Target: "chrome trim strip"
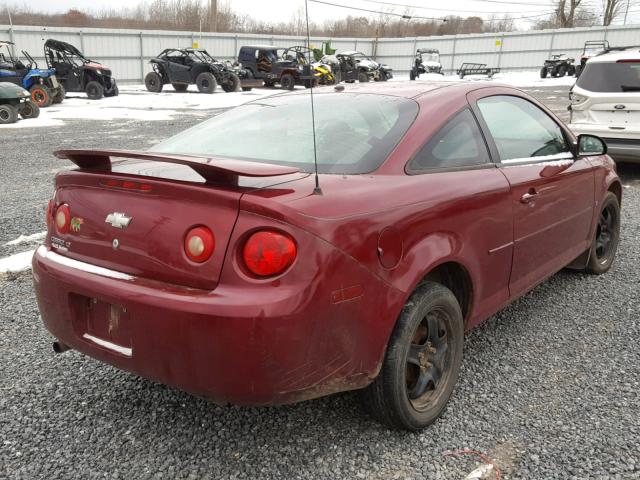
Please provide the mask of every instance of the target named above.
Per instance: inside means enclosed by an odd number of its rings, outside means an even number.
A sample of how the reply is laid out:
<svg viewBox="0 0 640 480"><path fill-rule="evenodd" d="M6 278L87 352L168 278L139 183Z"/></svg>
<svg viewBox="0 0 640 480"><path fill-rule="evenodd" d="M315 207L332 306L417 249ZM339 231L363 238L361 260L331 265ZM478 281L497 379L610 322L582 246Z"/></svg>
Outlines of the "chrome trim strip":
<svg viewBox="0 0 640 480"><path fill-rule="evenodd" d="M132 357L132 348L124 347L119 345L100 338L94 336L87 333L84 333L82 337L83 338L102 347L123 355L128 357Z"/></svg>
<svg viewBox="0 0 640 480"><path fill-rule="evenodd" d="M77 270L110 278L121 280L126 280L130 281L137 278L131 275L101 267L69 258L58 254L42 245L36 250L36 254L41 257L63 266Z"/></svg>
<svg viewBox="0 0 640 480"><path fill-rule="evenodd" d="M526 163L534 164L560 160L574 160L572 153L566 152L568 153L557 154L545 156L510 159L501 161L502 164L507 165Z"/></svg>

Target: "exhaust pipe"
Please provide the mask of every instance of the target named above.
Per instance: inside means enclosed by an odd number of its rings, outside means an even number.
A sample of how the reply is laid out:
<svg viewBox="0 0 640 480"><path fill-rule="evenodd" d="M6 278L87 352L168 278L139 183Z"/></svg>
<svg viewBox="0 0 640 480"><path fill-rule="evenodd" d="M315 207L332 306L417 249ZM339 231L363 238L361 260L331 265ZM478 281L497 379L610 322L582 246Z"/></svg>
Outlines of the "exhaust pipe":
<svg viewBox="0 0 640 480"><path fill-rule="evenodd" d="M71 347L59 341L54 341L53 344L53 348L54 352L59 354L71 349Z"/></svg>

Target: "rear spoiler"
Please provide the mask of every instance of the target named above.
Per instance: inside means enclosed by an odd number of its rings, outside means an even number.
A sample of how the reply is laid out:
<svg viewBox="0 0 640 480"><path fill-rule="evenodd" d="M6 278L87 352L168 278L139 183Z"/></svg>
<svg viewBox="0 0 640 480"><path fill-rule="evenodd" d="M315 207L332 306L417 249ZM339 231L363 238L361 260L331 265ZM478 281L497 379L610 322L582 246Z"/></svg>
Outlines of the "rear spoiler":
<svg viewBox="0 0 640 480"><path fill-rule="evenodd" d="M110 172L112 165L111 158L123 158L184 165L189 167L204 178L208 182L237 182L237 177L241 176L252 177L265 177L286 175L299 172L298 167L292 167L229 159L222 159L199 156L184 155L158 152L115 150L60 150L53 153L58 159L68 159L82 169Z"/></svg>

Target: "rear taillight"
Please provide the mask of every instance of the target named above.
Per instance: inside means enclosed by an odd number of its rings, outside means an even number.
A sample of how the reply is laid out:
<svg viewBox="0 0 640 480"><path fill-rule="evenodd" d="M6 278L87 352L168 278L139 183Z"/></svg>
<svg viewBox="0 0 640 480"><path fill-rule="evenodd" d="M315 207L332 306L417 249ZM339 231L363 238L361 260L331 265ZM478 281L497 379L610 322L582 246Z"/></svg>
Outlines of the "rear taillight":
<svg viewBox="0 0 640 480"><path fill-rule="evenodd" d="M71 216L69 206L65 204L58 207L55 211L54 220L56 229L60 234L64 234L68 232L70 227L71 221Z"/></svg>
<svg viewBox="0 0 640 480"><path fill-rule="evenodd" d="M200 226L190 230L185 237L184 242L184 250L189 259L195 262L200 263L204 262L212 256L215 248L215 238L212 232L208 228Z"/></svg>
<svg viewBox="0 0 640 480"><path fill-rule="evenodd" d="M245 265L249 271L257 276L264 277L276 275L281 273L291 266L295 259L297 254L297 249L294 240L286 234L273 231L259 231L250 236L244 246L242 254Z"/></svg>

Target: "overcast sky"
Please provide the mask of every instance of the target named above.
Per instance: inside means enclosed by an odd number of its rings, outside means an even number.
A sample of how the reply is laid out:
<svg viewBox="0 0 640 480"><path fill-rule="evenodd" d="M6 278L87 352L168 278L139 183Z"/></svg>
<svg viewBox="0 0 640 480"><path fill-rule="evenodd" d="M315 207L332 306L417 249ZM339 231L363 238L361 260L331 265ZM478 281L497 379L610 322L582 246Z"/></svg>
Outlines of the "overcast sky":
<svg viewBox="0 0 640 480"><path fill-rule="evenodd" d="M428 17L438 17L455 14L463 16L467 16L475 14L487 18L494 13L500 15L508 13L515 17L534 17L518 19L517 23L520 28L526 28L534 21L552 10L553 0L449 0L445 2L432 0L326 0L327 2L374 10L394 11L396 13L405 13L405 7L392 7L383 3L390 3L428 6L428 9L412 9L410 14ZM304 0L218 0L222 4L230 4L236 12L248 14L255 18L261 18L270 22L288 21L297 5L304 6ZM98 10L105 7L122 8L136 4L137 0L30 0L26 2L18 0L0 0L0 11L4 5L27 5L33 9L54 12L62 12L72 8L87 10ZM349 14L355 15L376 16L375 14L316 3L309 1L309 17L319 23L328 18L343 17ZM631 11L628 22L640 23L640 0L631 0ZM598 12L601 8L602 0L583 0L583 2ZM143 2L151 0L138 0Z"/></svg>

